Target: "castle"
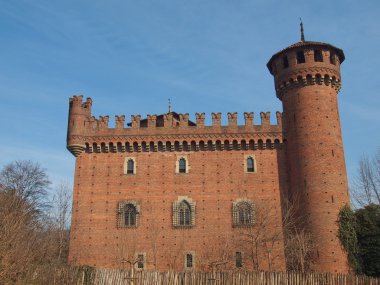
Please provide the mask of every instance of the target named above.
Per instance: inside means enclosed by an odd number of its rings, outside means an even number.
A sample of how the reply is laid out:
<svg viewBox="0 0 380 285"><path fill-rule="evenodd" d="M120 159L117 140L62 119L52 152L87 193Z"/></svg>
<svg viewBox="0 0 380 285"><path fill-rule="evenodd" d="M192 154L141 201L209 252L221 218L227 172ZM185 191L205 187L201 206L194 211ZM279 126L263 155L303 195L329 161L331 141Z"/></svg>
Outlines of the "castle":
<svg viewBox="0 0 380 285"><path fill-rule="evenodd" d="M305 41L302 31L301 40L273 55L266 66L274 77L276 95L283 103L283 113L276 112L277 124L270 124L270 112L260 114L261 122L256 124L253 113L244 113L245 125L237 125L237 113L228 113L228 126L221 125L221 113L212 113L212 126L205 125L205 113L196 113L194 123L187 114L178 114L171 111L161 115L149 115L145 118L132 114L130 123L125 124L125 116L115 116L115 127L110 129L108 115L96 118L91 115L92 99L79 96L70 97L67 142L67 148L76 157L70 242L69 261L74 264L116 268L131 266L140 270L207 270L211 268L283 271L286 267L283 219L286 201L297 196L299 203L298 214L313 239L312 269L321 272L349 272L347 257L337 236L338 226L337 221L339 210L349 202L349 198L337 98L341 86L340 67L345 58L342 50L326 43Z"/></svg>

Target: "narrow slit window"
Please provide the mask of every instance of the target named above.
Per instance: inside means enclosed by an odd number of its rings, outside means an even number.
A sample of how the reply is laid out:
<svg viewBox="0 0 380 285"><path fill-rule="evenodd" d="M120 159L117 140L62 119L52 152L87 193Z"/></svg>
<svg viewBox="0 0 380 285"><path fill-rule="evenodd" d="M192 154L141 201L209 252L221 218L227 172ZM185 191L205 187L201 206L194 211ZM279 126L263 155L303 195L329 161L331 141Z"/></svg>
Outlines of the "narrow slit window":
<svg viewBox="0 0 380 285"><path fill-rule="evenodd" d="M139 254L137 258L137 268L140 269L144 269L144 256L143 254Z"/></svg>
<svg viewBox="0 0 380 285"><path fill-rule="evenodd" d="M179 161L179 173L186 173L186 160L183 158L182 157Z"/></svg>
<svg viewBox="0 0 380 285"><path fill-rule="evenodd" d="M305 56L303 51L298 51L297 54L297 62L298 64L303 63L305 63Z"/></svg>
<svg viewBox="0 0 380 285"><path fill-rule="evenodd" d="M322 51L320 50L314 50L314 58L315 62L323 62L323 60Z"/></svg>
<svg viewBox="0 0 380 285"><path fill-rule="evenodd" d="M287 56L284 56L283 59L283 68L288 68L289 66L289 64Z"/></svg>
<svg viewBox="0 0 380 285"><path fill-rule="evenodd" d="M193 266L193 255L189 253L187 254L186 255L186 268L192 268Z"/></svg>
<svg viewBox="0 0 380 285"><path fill-rule="evenodd" d="M249 157L247 159L247 172L253 172L255 171L254 166L254 162L253 158Z"/></svg>
<svg viewBox="0 0 380 285"><path fill-rule="evenodd" d="M330 63L334 65L336 65L336 61L335 54L334 52L330 52Z"/></svg>
<svg viewBox="0 0 380 285"><path fill-rule="evenodd" d="M129 159L127 163L127 174L134 174L134 161L131 159Z"/></svg>
<svg viewBox="0 0 380 285"><path fill-rule="evenodd" d="M236 256L235 254L236 260L236 268L242 268L243 266L242 257L242 253L240 252L236 252Z"/></svg>

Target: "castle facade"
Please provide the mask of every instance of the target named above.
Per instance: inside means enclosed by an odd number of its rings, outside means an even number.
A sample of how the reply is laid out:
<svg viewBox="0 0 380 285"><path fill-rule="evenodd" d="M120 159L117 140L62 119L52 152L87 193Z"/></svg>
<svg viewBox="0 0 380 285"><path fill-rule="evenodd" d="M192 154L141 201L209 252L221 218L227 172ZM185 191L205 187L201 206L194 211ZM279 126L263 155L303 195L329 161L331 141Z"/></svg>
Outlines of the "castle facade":
<svg viewBox="0 0 380 285"><path fill-rule="evenodd" d="M312 269L321 272L349 272L347 257L337 237L339 211L349 200L337 98L341 84L340 65L344 60L344 51L329 44L306 41L302 37L301 41L273 55L266 66L274 77L276 94L283 104L283 113L276 112L276 124L271 124L269 112L260 114L260 122L255 122L253 113L244 113L245 125L237 125L237 113L228 113L228 126L221 125L221 113L212 113L212 126L205 125L205 113L196 113L195 122L189 120L189 114L178 114L171 111L161 115L149 115L145 118L132 114L130 123L126 124L124 115L115 117L115 128L109 128L109 116L92 117L92 99L79 96L70 97L67 147L76 158L75 169L69 260L73 264L115 268L133 267L139 270L209 270L213 268L282 271L286 269L287 256L285 249L284 218L287 214L285 204L297 196L298 205L297 216L313 239Z"/></svg>

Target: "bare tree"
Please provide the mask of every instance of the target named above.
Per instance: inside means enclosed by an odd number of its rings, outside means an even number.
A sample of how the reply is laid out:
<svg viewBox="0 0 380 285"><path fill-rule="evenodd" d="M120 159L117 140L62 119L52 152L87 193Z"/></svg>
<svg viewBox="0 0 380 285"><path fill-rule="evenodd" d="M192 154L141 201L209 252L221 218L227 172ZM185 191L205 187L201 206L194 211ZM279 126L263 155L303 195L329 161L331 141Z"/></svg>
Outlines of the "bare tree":
<svg viewBox="0 0 380 285"><path fill-rule="evenodd" d="M299 271L303 273L309 271L312 263L312 253L314 249L314 245L313 240L310 234L304 229L299 229L295 226L291 231L287 237L286 244L287 260L289 270Z"/></svg>
<svg viewBox="0 0 380 285"><path fill-rule="evenodd" d="M309 232L306 229L305 222L298 213L300 213L300 197L294 193L290 199L283 197L283 218L284 240L287 263L287 270L306 272L310 270L312 263L312 253L314 249L314 243Z"/></svg>
<svg viewBox="0 0 380 285"><path fill-rule="evenodd" d="M350 188L354 202L354 204L358 205L359 207L363 207L370 204L380 204L380 147L375 156L371 159L366 156L363 156L360 161L357 175L356 175Z"/></svg>
<svg viewBox="0 0 380 285"><path fill-rule="evenodd" d="M5 166L0 173L0 185L2 185L4 191L11 191L16 193L19 198L28 202L37 210L43 210L48 206L47 197L47 189L51 183L44 169L42 169L38 163L26 160L27 161L15 161Z"/></svg>
<svg viewBox="0 0 380 285"><path fill-rule="evenodd" d="M199 258L200 264L202 271L211 271L214 273L222 269L230 269L234 268L231 265L232 255L234 247L231 241L233 239L226 237L218 237L218 241L206 247Z"/></svg>
<svg viewBox="0 0 380 285"><path fill-rule="evenodd" d="M52 206L52 210L54 222L54 230L57 234L58 241L57 242L58 249L57 260L61 261L65 261L68 253L69 231L69 220L71 212L71 201L72 197L71 194L71 190L67 182L62 181L57 186L53 197Z"/></svg>
<svg viewBox="0 0 380 285"><path fill-rule="evenodd" d="M256 207L256 211L255 223L251 226L244 226L241 230L241 235L242 241L245 245L250 253L251 260L254 270L264 270L261 258L265 256L268 266L268 270L271 270L275 259L276 259L280 256L274 253L275 246L278 241L283 240L283 229L281 223L277 225L278 218L272 207L269 207L262 203L260 206Z"/></svg>

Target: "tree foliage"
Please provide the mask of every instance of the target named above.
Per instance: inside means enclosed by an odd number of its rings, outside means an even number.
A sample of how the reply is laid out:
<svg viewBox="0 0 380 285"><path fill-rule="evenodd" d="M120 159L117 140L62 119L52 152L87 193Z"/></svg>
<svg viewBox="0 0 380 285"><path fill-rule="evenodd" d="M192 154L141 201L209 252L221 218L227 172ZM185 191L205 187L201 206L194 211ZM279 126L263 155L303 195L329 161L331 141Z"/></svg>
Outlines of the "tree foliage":
<svg viewBox="0 0 380 285"><path fill-rule="evenodd" d="M367 275L372 276L380 277L380 205L371 204L362 209L356 211L357 228L357 232L359 248L359 255L362 263L363 273Z"/></svg>
<svg viewBox="0 0 380 285"><path fill-rule="evenodd" d="M357 225L355 213L351 209L347 204L340 210L339 217L339 228L338 235L342 244L348 255L348 259L351 267L355 273L360 274L362 271L360 262L358 258L358 254L359 250L357 236Z"/></svg>

